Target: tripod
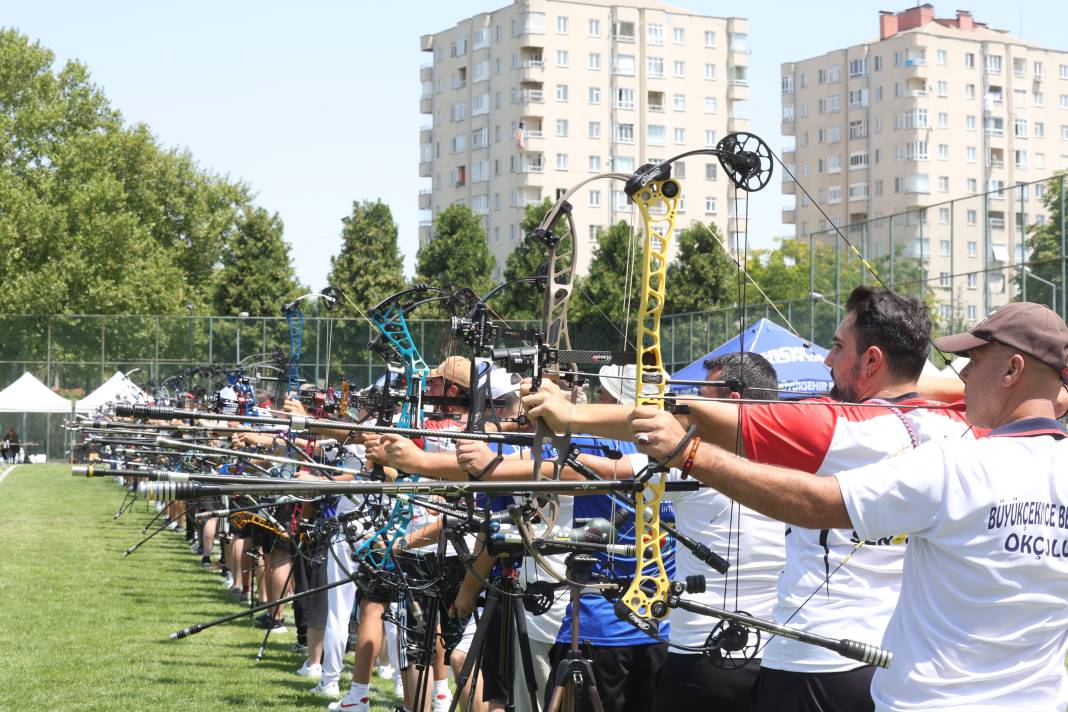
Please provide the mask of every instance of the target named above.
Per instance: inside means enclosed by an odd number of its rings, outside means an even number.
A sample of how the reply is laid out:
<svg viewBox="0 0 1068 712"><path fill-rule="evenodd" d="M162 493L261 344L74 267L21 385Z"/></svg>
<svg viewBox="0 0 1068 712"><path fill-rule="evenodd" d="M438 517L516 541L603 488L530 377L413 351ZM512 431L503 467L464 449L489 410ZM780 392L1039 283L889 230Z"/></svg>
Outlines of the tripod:
<svg viewBox="0 0 1068 712"><path fill-rule="evenodd" d="M462 689L483 661L486 641L492 629L497 635L497 655L498 665L495 673L503 684L505 695L505 709L511 712L515 709L513 694L515 663L512 642L517 634L522 665L532 710L540 710L537 700L537 687L520 588L518 582L512 577L499 576L492 579L493 587L487 592L483 614L478 622L467 657L461 670L456 678L457 688ZM448 712L455 712L460 699L457 695Z"/></svg>
<svg viewBox="0 0 1068 712"><path fill-rule="evenodd" d="M572 553L566 560L566 577L572 582L569 586L572 613L570 647L565 656L557 664L551 676L553 684L546 712L557 712L567 702L566 710L582 709L586 700L593 712L603 712L603 706L597 688L591 659L587 658L579 648L580 614L580 600L583 586L591 581L593 566L598 563L598 559L588 554Z"/></svg>

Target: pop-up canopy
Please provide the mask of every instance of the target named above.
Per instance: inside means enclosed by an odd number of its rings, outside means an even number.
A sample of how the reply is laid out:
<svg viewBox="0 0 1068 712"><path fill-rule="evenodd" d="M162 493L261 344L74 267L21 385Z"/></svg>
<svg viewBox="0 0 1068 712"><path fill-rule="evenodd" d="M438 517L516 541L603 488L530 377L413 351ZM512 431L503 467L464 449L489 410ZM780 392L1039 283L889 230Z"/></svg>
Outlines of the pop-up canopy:
<svg viewBox="0 0 1068 712"><path fill-rule="evenodd" d="M0 392L0 412L37 413L71 413L71 402L55 393L30 373L26 371L21 377Z"/></svg>
<svg viewBox="0 0 1068 712"><path fill-rule="evenodd" d="M79 413L89 413L109 403L139 404L147 402L147 397L143 390L134 383L122 371L116 371L109 379L91 393L76 403L75 410Z"/></svg>

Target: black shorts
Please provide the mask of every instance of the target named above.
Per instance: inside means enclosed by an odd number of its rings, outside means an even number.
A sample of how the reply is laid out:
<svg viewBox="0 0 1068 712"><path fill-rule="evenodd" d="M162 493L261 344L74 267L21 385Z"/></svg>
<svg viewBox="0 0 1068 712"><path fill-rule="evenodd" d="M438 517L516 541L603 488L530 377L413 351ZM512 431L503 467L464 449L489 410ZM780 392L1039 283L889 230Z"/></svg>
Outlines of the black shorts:
<svg viewBox="0 0 1068 712"><path fill-rule="evenodd" d="M616 647L593 647L592 652L593 668L598 690L605 712L648 712L653 709L655 698L655 682L667 658L668 648L667 642L654 644ZM550 659L555 674L558 662L566 656L569 646L557 642L550 651ZM551 675L544 698L546 709L551 696L554 680Z"/></svg>
<svg viewBox="0 0 1068 712"><path fill-rule="evenodd" d="M760 667L760 660L754 660L739 668L727 669L715 665L709 657L699 654L683 654L670 652L661 670L657 685L655 712L681 712L685 710L702 710L720 712L750 712L754 707L756 700L756 688Z"/></svg>
<svg viewBox="0 0 1068 712"><path fill-rule="evenodd" d="M323 586L327 583L326 550L327 543L314 548L310 548L294 561L293 575L295 592L299 593ZM328 592L324 590L315 594L296 599L294 603L294 614L298 628L325 628L328 610Z"/></svg>
<svg viewBox="0 0 1068 712"><path fill-rule="evenodd" d="M829 673L803 673L764 668L760 671L757 687L757 712L871 712L875 709L870 690L874 666L865 666L848 671Z"/></svg>

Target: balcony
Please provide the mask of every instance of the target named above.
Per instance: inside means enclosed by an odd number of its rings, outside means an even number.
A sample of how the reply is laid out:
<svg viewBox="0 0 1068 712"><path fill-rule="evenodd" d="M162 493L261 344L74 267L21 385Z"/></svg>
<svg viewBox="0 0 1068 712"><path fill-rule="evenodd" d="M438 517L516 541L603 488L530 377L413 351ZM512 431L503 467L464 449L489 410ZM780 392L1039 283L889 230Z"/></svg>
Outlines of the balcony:
<svg viewBox="0 0 1068 712"><path fill-rule="evenodd" d="M731 48L731 49L728 55L728 64L732 66L748 66L749 64L750 53L748 50L740 51Z"/></svg>
<svg viewBox="0 0 1068 712"><path fill-rule="evenodd" d="M420 51L433 52L433 34L427 34L420 37Z"/></svg>
<svg viewBox="0 0 1068 712"><path fill-rule="evenodd" d="M795 136L795 121L783 121L781 125L781 134L785 136Z"/></svg>
<svg viewBox="0 0 1068 712"><path fill-rule="evenodd" d="M749 96L749 88L746 80L731 80L728 90L727 98L731 101L741 101L748 100Z"/></svg>
<svg viewBox="0 0 1068 712"><path fill-rule="evenodd" d="M419 141L421 145L431 144L433 141L433 129L429 126L425 126L420 129L419 136Z"/></svg>
<svg viewBox="0 0 1068 712"><path fill-rule="evenodd" d="M749 118L744 116L733 116L728 119L727 128L728 132L748 131L749 127Z"/></svg>
<svg viewBox="0 0 1068 712"><path fill-rule="evenodd" d="M432 171L433 165L432 161L421 161L419 164L419 176L426 178L432 176Z"/></svg>
<svg viewBox="0 0 1068 712"><path fill-rule="evenodd" d="M795 224L796 220L796 213L795 209L784 208L782 211L782 222L785 224Z"/></svg>
<svg viewBox="0 0 1068 712"><path fill-rule="evenodd" d="M781 159L784 164L790 165L796 163L796 150L783 150L781 153Z"/></svg>
<svg viewBox="0 0 1068 712"><path fill-rule="evenodd" d="M1004 230L1006 225L1006 220L1002 217L990 217L988 220L989 228L995 230Z"/></svg>
<svg viewBox="0 0 1068 712"><path fill-rule="evenodd" d="M612 37L613 41L621 43L629 44L633 44L635 41L635 36L631 34L614 33Z"/></svg>
<svg viewBox="0 0 1068 712"><path fill-rule="evenodd" d="M423 189L419 191L418 198L418 206L420 210L431 210L432 191Z"/></svg>
<svg viewBox="0 0 1068 712"><path fill-rule="evenodd" d="M544 67L543 61L539 60L528 60L523 62L518 71L518 78L520 82L539 82L543 81Z"/></svg>
<svg viewBox="0 0 1068 712"><path fill-rule="evenodd" d="M421 114L433 114L433 97L425 97L420 99L419 109Z"/></svg>
<svg viewBox="0 0 1068 712"><path fill-rule="evenodd" d="M781 185L781 192L785 195L795 195L797 191L797 185L795 181L788 178L784 178Z"/></svg>
<svg viewBox="0 0 1068 712"><path fill-rule="evenodd" d="M647 111L651 113L665 113L664 104L649 104L647 107Z"/></svg>
<svg viewBox="0 0 1068 712"><path fill-rule="evenodd" d="M432 223L426 223L424 222L419 224L418 235L420 245L424 245L430 241L432 237Z"/></svg>
<svg viewBox="0 0 1068 712"><path fill-rule="evenodd" d="M433 79L433 64L425 64L420 67L420 82L431 82Z"/></svg>
<svg viewBox="0 0 1068 712"><path fill-rule="evenodd" d="M542 90L524 90L520 92L520 103L527 104L544 104L544 94Z"/></svg>

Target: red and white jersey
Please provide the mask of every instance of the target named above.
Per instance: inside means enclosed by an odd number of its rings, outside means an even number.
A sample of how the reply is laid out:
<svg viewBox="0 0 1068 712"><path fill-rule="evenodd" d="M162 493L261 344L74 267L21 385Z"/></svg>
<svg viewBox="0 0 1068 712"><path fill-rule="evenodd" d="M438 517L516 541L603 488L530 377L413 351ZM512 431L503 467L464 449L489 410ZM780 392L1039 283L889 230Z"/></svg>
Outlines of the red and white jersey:
<svg viewBox="0 0 1068 712"><path fill-rule="evenodd" d="M804 402L751 405L742 409L741 427L747 456L753 461L790 467L825 476L864 466L908 452L921 442L974 438L962 415L963 406L950 408L919 398L915 393L891 399L894 406L922 406L914 409L847 405L828 399ZM881 641L900 594L906 538L887 537L863 542L853 530L814 530L791 526L786 528L786 565L779 579L774 621L818 634L876 644ZM775 636L764 650L762 664L768 668L799 672L839 672L863 665L825 649Z"/></svg>

